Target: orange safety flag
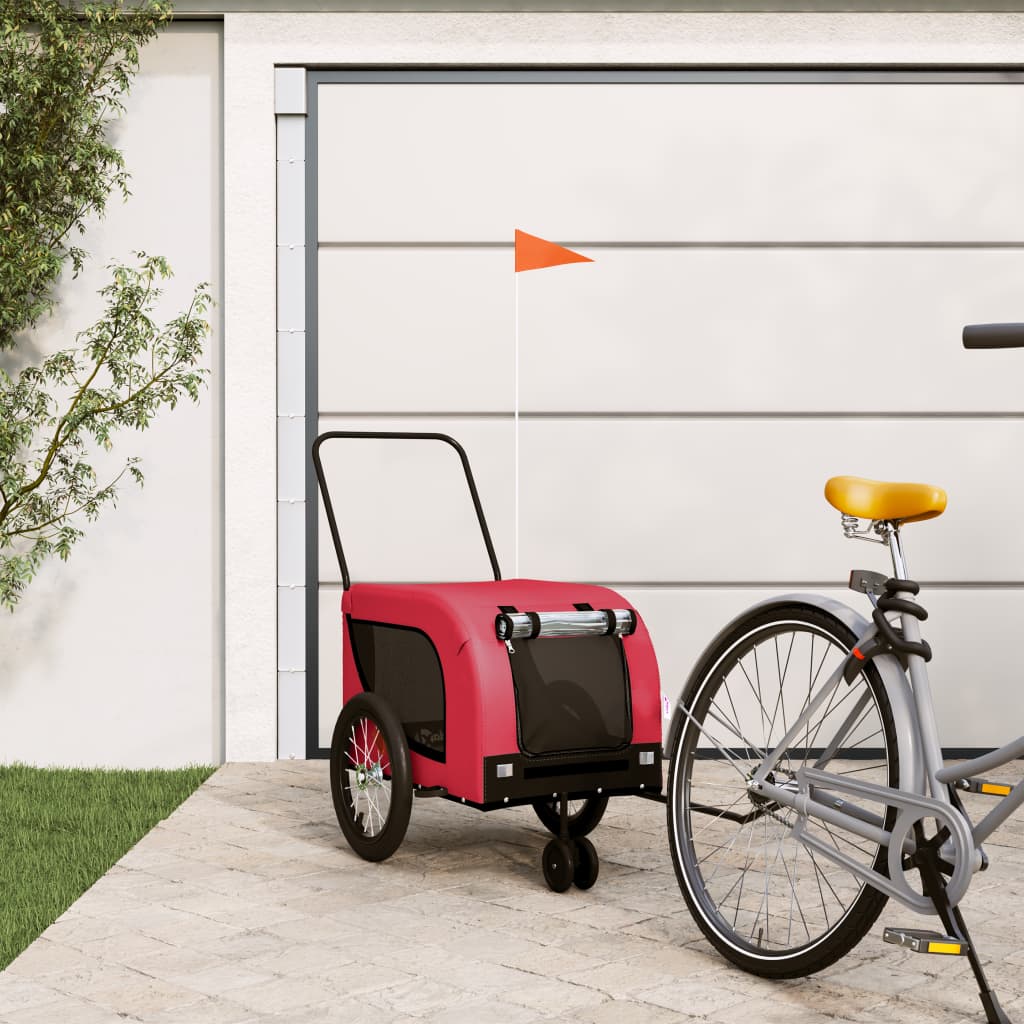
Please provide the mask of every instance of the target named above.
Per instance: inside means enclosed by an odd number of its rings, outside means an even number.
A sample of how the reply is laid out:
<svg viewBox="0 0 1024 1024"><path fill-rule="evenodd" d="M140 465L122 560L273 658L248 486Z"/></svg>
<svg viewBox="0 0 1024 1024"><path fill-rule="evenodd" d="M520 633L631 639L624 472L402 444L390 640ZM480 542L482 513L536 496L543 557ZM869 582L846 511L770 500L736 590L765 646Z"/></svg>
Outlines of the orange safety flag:
<svg viewBox="0 0 1024 1024"><path fill-rule="evenodd" d="M578 262L594 262L589 258L557 244L516 229L515 234L515 273Z"/></svg>

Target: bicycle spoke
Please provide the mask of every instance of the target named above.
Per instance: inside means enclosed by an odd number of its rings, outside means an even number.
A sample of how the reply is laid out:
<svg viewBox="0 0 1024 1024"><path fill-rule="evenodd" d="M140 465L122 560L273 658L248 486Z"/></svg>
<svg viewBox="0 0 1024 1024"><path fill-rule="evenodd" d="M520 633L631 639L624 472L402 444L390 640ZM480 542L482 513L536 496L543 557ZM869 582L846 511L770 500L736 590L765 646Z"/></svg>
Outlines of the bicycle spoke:
<svg viewBox="0 0 1024 1024"><path fill-rule="evenodd" d="M805 948L816 949L834 933L853 934L869 916L851 920L851 910L868 890L858 874L844 864L820 857L792 833L801 816L795 809L774 803L746 783L758 773L776 786L794 787L799 766L819 762L836 774L878 775L886 782L888 733L865 668L849 687L844 685L839 671L851 648L814 626L791 623L780 615L780 625L741 634L734 653L716 654L713 672L686 699L680 743L687 752L685 765L685 801L674 788L670 815L685 821L686 844L673 844L673 855L691 883L687 897L714 933L723 936L736 956L770 957ZM803 826L817 829L828 845L869 870L879 856L879 846L815 819ZM847 761L850 752L868 753L869 761Z"/></svg>

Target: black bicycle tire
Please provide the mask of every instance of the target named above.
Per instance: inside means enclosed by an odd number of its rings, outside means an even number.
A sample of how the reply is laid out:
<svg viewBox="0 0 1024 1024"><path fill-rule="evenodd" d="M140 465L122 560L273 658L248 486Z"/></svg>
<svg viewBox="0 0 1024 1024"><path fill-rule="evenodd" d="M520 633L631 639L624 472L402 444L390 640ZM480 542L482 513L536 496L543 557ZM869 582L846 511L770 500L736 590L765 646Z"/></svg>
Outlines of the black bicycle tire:
<svg viewBox="0 0 1024 1024"><path fill-rule="evenodd" d="M684 727L676 733L673 749L669 751L669 765L667 814L670 848L677 880L691 914L707 939L726 959L751 974L780 979L806 976L826 968L844 956L860 941L877 919L888 899L887 895L866 884L839 921L814 942L775 952L764 950L754 953L742 948L735 933L726 936L721 914L708 914L708 908L693 894L705 885L699 879L686 877L694 870L680 854L680 840L677 828L677 805L683 806L677 792L686 751L680 749L688 732ZM711 672L756 631L777 623L800 621L825 632L849 650L858 639L841 620L811 605L793 604L752 612L736 621L732 629L702 656L681 699L684 708L692 709L699 700ZM869 663L862 673L872 691L885 736L889 785L898 787L899 771L898 739L886 691L876 668ZM886 849L880 846L872 866L886 875ZM895 812L888 810L889 825Z"/></svg>

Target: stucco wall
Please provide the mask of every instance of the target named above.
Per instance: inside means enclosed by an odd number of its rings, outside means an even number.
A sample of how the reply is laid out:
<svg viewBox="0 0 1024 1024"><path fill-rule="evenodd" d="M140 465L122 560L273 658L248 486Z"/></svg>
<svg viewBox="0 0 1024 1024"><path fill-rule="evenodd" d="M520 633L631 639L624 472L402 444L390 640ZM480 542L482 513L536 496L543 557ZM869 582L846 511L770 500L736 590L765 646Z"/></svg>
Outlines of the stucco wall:
<svg viewBox="0 0 1024 1024"><path fill-rule="evenodd" d="M223 306L218 304L205 360L213 375L198 407L187 403L161 415L149 431L120 438L116 451L142 456L146 487L123 484L117 509L107 509L65 563L50 561L14 613L0 612L0 760L59 765L169 766L222 760L221 390L219 321ZM105 220L91 227L83 243L93 256L80 278L62 282L58 313L28 340L39 352L68 346L101 309L96 292L106 281L104 265L139 250L167 256L175 271L160 309L167 320L186 306L195 282L210 281L219 302L221 289L221 156L220 91L221 27L215 23L174 25L145 49L124 118L113 131L131 174L132 198L125 204L112 200Z"/></svg>

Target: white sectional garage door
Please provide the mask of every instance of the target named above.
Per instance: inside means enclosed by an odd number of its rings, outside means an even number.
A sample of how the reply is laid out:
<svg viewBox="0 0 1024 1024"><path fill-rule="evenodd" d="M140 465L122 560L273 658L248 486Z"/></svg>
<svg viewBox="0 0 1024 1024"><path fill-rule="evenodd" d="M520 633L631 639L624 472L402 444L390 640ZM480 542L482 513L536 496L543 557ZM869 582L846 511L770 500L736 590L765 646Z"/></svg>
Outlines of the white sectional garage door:
<svg viewBox="0 0 1024 1024"><path fill-rule="evenodd" d="M454 434L470 453L504 573L513 576L513 230L519 228L585 252L595 262L520 275L518 304L521 353L521 576L601 582L623 590L651 626L667 695L676 697L695 658L717 629L748 604L778 590L840 590L851 566L887 570L884 549L846 542L821 492L827 476L843 473L937 483L951 494L946 516L905 531L911 573L925 584L941 726L950 747L993 746L1009 738L999 709L1019 694L1007 628L1024 616L1024 537L1016 512L1024 497L1018 466L1024 451L1024 352L966 353L958 340L964 322L1024 319L1024 89L1009 75L507 73L333 74L314 74L316 252L308 323L315 359L308 421L321 429L428 430ZM368 543L347 553L354 580L487 578L487 563L470 521L449 510L468 498L415 446L336 465L339 513ZM308 665L324 747L340 702L340 576L322 520L317 563L311 566L319 613L311 635L320 665ZM942 693L970 682L978 714L958 717Z"/></svg>

